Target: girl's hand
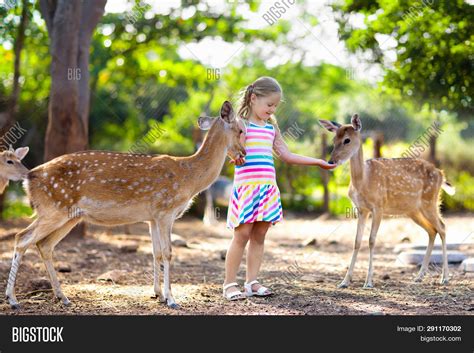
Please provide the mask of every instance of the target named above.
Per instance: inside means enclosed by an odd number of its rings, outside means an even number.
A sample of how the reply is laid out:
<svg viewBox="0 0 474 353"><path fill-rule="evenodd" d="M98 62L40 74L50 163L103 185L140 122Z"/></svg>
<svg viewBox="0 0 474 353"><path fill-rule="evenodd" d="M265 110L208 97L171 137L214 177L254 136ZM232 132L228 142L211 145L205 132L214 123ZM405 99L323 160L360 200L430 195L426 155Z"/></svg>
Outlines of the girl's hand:
<svg viewBox="0 0 474 353"><path fill-rule="evenodd" d="M320 159L317 165L323 169L327 170L331 170L337 167L337 164L331 164L325 161Z"/></svg>
<svg viewBox="0 0 474 353"><path fill-rule="evenodd" d="M245 158L241 157L235 160L231 160L230 163L233 163L238 166L245 164Z"/></svg>

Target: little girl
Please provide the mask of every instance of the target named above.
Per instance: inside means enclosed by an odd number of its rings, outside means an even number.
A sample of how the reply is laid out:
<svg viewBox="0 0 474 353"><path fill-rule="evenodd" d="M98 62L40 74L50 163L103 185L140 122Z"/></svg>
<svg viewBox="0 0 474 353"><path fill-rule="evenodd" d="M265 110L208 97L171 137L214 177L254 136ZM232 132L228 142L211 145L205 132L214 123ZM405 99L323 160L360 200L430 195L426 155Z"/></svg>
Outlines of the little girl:
<svg viewBox="0 0 474 353"><path fill-rule="evenodd" d="M325 169L332 169L337 166L330 164L322 160L291 153L283 139L273 115L282 97L282 90L278 82L270 77L261 77L246 88L242 95L238 114L243 126L242 142L246 147L246 157L235 160L235 175L232 195L230 201L227 222L227 227L234 230L234 235L226 255L225 270L225 279L223 287L223 296L230 301L246 298L248 296L268 296L273 294L271 290L261 285L257 279L263 256L265 236L270 226L282 220L282 209L279 190L277 186L272 151L284 162L291 164L318 166ZM239 289L236 279L237 274L247 242L249 246L246 260L247 266L245 289L245 296Z"/></svg>

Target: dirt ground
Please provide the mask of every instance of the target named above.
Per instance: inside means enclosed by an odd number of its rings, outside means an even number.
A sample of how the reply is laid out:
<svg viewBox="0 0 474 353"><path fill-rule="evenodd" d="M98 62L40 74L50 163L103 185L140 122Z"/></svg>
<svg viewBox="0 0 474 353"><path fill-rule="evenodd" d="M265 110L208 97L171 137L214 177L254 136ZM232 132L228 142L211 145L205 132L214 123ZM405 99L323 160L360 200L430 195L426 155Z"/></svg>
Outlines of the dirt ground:
<svg viewBox="0 0 474 353"><path fill-rule="evenodd" d="M432 268L422 284L412 282L418 267L398 261L393 247L403 242L427 244L427 235L409 219L388 219L383 221L378 234L374 266L374 289L363 289L368 259L368 231L366 229L351 288L337 289L350 261L357 220L343 219L311 218L286 214L285 221L271 228L267 236L264 262L260 280L277 294L269 298L253 298L243 301L229 303L222 298L221 291L225 263L221 256L232 235L223 222L213 227L205 227L200 220L188 216L176 222L173 232L185 239L188 247L173 247L172 282L173 295L182 308L173 310L151 298L153 289L151 241L145 224L131 225L131 235L125 235L123 227L113 229L111 234L104 228L89 226L86 239L68 237L57 246L55 253L56 268L71 266L58 274L65 294L73 302L69 308L54 301L51 289L38 290L38 279L48 277L36 249L30 249L26 254L18 275L16 290L22 309L14 312L4 300L0 305L0 313L7 315L37 314L44 315L300 315L474 315L474 275L461 272L458 265L450 265L450 285L439 286L440 269ZM449 242L463 243L459 250L470 257L474 256L474 215L445 216ZM28 224L28 219L0 224L0 291L4 294L13 248L13 235ZM99 275L112 270L120 270L121 277L115 282L98 280ZM316 238L316 244L303 246L306 239ZM238 280L243 283L245 273L243 265Z"/></svg>

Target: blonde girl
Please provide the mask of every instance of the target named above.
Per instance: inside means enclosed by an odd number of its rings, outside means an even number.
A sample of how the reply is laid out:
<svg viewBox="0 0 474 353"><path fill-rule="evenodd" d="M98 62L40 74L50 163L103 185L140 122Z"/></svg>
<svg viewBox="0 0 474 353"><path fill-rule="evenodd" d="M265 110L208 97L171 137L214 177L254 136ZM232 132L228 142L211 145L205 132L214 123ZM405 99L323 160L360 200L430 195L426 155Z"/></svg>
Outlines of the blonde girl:
<svg viewBox="0 0 474 353"><path fill-rule="evenodd" d="M265 236L270 226L282 220L282 210L279 190L277 185L273 157L273 153L285 163L312 166L318 166L325 169L333 169L335 165L330 164L323 160L295 154L291 152L283 139L273 115L282 99L282 90L278 82L270 77L261 77L247 87L242 94L238 115L241 120L243 133L242 142L246 147L246 156L234 161L235 169L233 190L229 205L227 221L227 227L234 230L234 234L226 255L225 270L225 279L223 287L223 296L229 300L237 300L252 296L268 296L273 294L271 290L259 283L258 276L263 257ZM248 249L246 260L246 281L244 285L245 294L240 291L236 278L247 243Z"/></svg>

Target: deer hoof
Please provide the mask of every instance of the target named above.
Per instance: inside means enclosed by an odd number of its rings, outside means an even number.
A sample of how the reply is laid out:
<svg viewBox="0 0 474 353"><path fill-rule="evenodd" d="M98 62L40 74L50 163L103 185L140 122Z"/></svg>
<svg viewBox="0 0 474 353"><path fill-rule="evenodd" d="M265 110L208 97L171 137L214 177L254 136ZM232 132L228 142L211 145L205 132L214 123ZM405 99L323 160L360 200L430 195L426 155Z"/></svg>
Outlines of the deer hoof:
<svg viewBox="0 0 474 353"><path fill-rule="evenodd" d="M16 310L20 310L21 308L20 304L18 303L12 303L14 304L10 304L11 309Z"/></svg>
<svg viewBox="0 0 474 353"><path fill-rule="evenodd" d="M62 305L63 305L67 307L71 306L71 303L69 299L67 298L63 298L61 299Z"/></svg>
<svg viewBox="0 0 474 353"><path fill-rule="evenodd" d="M180 307L178 304L174 303L169 303L167 304L169 308L177 310L181 308Z"/></svg>
<svg viewBox="0 0 474 353"><path fill-rule="evenodd" d="M365 283L363 287L365 289L373 289L374 287L372 283Z"/></svg>
<svg viewBox="0 0 474 353"><path fill-rule="evenodd" d="M445 278L443 278L440 280L440 284L443 285L448 285L449 283L449 279Z"/></svg>
<svg viewBox="0 0 474 353"><path fill-rule="evenodd" d="M338 288L345 289L343 288L348 288L349 284L346 282L341 282L338 286Z"/></svg>
<svg viewBox="0 0 474 353"><path fill-rule="evenodd" d="M414 282L418 283L422 282L423 278L424 277L418 276L414 279Z"/></svg>
<svg viewBox="0 0 474 353"><path fill-rule="evenodd" d="M12 309L17 310L21 309L21 307L19 303L18 303L16 299L17 298L13 299L7 295L6 298L6 302L7 300L9 304L11 308Z"/></svg>
<svg viewBox="0 0 474 353"><path fill-rule="evenodd" d="M160 301L158 302L165 303L166 303L166 300L162 294L156 294L152 296L149 298L153 299L157 299Z"/></svg>
<svg viewBox="0 0 474 353"><path fill-rule="evenodd" d="M62 305L66 306L70 306L71 304L71 303L67 297L63 296L56 296L56 300L60 302Z"/></svg>

